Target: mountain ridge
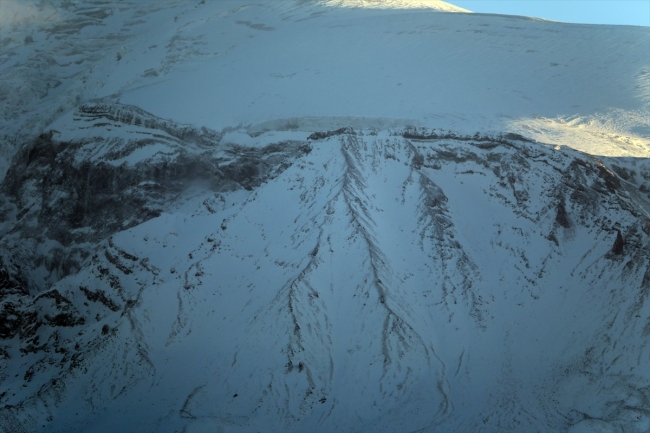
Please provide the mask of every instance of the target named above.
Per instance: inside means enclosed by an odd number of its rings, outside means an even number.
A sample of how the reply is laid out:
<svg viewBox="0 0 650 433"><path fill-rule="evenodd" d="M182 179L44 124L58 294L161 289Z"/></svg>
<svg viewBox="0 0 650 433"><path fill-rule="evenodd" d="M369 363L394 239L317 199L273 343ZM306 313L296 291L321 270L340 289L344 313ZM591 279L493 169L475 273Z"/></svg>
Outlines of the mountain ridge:
<svg viewBox="0 0 650 433"><path fill-rule="evenodd" d="M637 54L650 40L648 28L574 25L508 17L417 9L341 7L321 2L284 1L249 4L238 0L214 2L93 2L45 2L4 24L0 63L1 108L0 203L0 432L181 431L187 432L308 431L530 432L645 431L650 430L650 165L648 161L648 62ZM384 6L422 3L395 1Z"/></svg>
<svg viewBox="0 0 650 433"><path fill-rule="evenodd" d="M101 413L121 412L124 424L103 424L118 429L162 429L163 425L151 418L137 422L120 401L153 397L150 390L161 387L177 410L164 417L169 426L240 431L274 425L273 430L396 429L517 430L502 412L492 413L493 422L470 424L474 416L458 393L483 371L471 360L472 351L490 350L443 344L430 332L451 326L463 335L481 334L498 339L514 306L537 316L536 302L551 304L560 323L580 297L567 304L549 290L562 278L592 281L579 284L597 309L642 352L645 331L632 337L646 316L647 278L647 218L614 172L590 157L513 137L461 137L432 130L410 128L390 131L346 130L303 137L290 147L279 132L267 132L254 139L265 143L269 135L283 145L244 148L221 141L199 152L229 153L229 147L249 161L252 149L264 156L264 149L283 150L292 163L259 183L227 180L197 189L185 182L186 205L176 195L169 198L171 206L99 242L74 270L32 301L23 295L20 332L24 356L8 358L6 373L46 355L25 377L31 410L21 409L22 424L11 424L13 399L5 393L4 427L35 424L41 404L54 419L44 431L63 429L86 430ZM210 327L220 345L213 363L194 350L201 369L214 370L190 389L168 376L190 359L171 348L201 341ZM577 371L566 376L557 372L552 386L526 407L537 415L516 420L541 432L567 427L573 414L534 420L551 415L543 408L550 391L566 399L578 391L561 387L567 379L582 381L585 377ZM97 382L119 384L120 392L94 387L88 413L78 422L54 409L78 402L68 389L48 398L63 382L74 388ZM104 118L78 116L75 123L101 124L83 134L110 134L112 109L101 109ZM588 285L616 286L614 300L626 314L621 318ZM490 209L492 226L472 223L466 210L477 199L485 202L479 209ZM340 402L361 392L383 399L382 410ZM514 269L493 274L491 262L481 250L494 247ZM110 347L118 354L109 370L100 356ZM100 167L113 157L110 152L99 158L87 153L85 159ZM406 403L436 408L439 415L409 410ZM144 152L149 158L131 166L156 163L164 153ZM511 352L509 380L522 381ZM345 377L345 369L358 369L367 358L366 374ZM207 325L218 309L229 325ZM602 330L592 316L583 314L581 321ZM627 301L622 293L639 286L638 294ZM54 358L60 367L44 369L44 360ZM99 374L90 383L75 371ZM499 278L510 290L489 289ZM73 338L67 329L80 329L87 337ZM350 328L370 329L381 323L376 332L350 332ZM592 247L581 246L585 235L594 239ZM617 209L617 222L608 218L610 207ZM365 414L366 422L353 421L354 413ZM614 425L633 426L620 419L608 419ZM268 391L258 402L256 386ZM501 320L496 313L507 305L508 312ZM505 388L499 400L510 406ZM197 148L194 140L175 144ZM589 333L589 327L573 325L574 329ZM274 280L277 290L262 290ZM621 288L617 278L632 279ZM171 131L175 126L150 121ZM10 235L2 240L11 252ZM234 329L243 336L228 340ZM263 365L255 355L268 354ZM591 378L588 386L602 386ZM54 300L45 308L42 299ZM619 236L625 241L618 252Z"/></svg>

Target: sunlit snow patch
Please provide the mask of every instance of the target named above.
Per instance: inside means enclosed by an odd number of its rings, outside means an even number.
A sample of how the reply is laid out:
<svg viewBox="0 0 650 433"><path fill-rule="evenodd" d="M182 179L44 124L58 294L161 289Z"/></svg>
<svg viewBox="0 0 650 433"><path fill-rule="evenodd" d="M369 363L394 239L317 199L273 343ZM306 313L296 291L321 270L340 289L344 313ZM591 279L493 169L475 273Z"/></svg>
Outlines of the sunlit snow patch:
<svg viewBox="0 0 650 433"><path fill-rule="evenodd" d="M516 119L506 123L508 130L539 141L543 141L550 144L565 145L574 149L593 155L615 157L650 157L650 109L631 111L613 109L604 114L585 116L558 116L554 118L538 117Z"/></svg>
<svg viewBox="0 0 650 433"><path fill-rule="evenodd" d="M445 12L472 12L470 11L439 0L325 0L324 3L329 6L355 7L366 8L401 9L419 9L424 8L437 10Z"/></svg>

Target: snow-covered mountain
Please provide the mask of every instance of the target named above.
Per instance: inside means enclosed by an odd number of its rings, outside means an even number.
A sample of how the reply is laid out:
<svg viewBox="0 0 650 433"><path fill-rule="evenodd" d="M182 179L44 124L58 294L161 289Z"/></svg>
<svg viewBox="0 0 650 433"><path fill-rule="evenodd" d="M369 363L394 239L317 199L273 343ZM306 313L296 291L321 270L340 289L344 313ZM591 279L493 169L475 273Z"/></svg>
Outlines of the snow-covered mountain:
<svg viewBox="0 0 650 433"><path fill-rule="evenodd" d="M391 0L136 2L73 1L5 2L0 3L1 182L0 187L0 430L8 432L175 432L369 432L649 432L650 420L650 60L643 54L650 45L650 29L643 27L574 25L519 17L474 14L438 0Z"/></svg>

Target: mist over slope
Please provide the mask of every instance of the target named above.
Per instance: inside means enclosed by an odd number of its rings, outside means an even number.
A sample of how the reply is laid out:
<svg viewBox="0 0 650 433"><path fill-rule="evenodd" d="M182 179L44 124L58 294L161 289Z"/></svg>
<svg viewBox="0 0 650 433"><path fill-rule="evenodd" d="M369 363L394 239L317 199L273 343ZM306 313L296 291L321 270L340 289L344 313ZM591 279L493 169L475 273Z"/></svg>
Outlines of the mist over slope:
<svg viewBox="0 0 650 433"><path fill-rule="evenodd" d="M552 432L648 432L650 423L650 61L639 54L650 45L648 27L571 25L526 18L473 14L437 0L355 0L247 2L222 1L2 3L0 190L0 430L8 432L166 431L203 432L293 431Z"/></svg>

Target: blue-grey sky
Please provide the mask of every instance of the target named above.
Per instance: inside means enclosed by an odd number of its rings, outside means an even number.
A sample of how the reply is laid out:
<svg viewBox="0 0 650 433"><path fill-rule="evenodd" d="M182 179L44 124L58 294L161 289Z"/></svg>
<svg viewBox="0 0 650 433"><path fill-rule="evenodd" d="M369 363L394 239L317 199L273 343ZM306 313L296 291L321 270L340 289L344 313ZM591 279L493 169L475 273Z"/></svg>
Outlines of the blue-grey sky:
<svg viewBox="0 0 650 433"><path fill-rule="evenodd" d="M594 24L617 24L650 26L650 0L445 0L449 3L476 12L520 15L537 17L557 21Z"/></svg>

